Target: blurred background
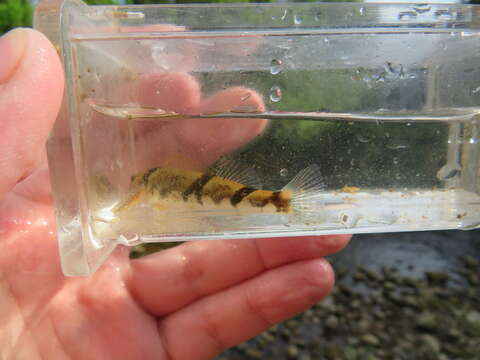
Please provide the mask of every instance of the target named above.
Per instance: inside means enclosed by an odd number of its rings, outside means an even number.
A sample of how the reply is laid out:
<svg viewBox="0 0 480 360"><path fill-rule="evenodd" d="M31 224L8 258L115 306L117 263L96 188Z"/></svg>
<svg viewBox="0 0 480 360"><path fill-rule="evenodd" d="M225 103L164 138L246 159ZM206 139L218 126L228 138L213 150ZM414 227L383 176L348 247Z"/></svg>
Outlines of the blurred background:
<svg viewBox="0 0 480 360"><path fill-rule="evenodd" d="M327 299L295 317L275 326L262 334L220 355L216 360L283 359L374 360L378 359L407 360L423 359L430 360L480 360L480 234L478 230L466 231L445 231L390 234L356 235L349 246L341 253L330 258L337 273L337 282L333 292ZM0 35L12 28L20 26L31 26L33 10L37 0L0 0ZM152 0L86 0L90 4L110 4L177 3L175 0L158 1ZM134 248L132 256L142 256L154 251L160 251L163 246L156 244ZM178 3L209 2L250 2L247 0L213 0L209 1L183 0Z"/></svg>

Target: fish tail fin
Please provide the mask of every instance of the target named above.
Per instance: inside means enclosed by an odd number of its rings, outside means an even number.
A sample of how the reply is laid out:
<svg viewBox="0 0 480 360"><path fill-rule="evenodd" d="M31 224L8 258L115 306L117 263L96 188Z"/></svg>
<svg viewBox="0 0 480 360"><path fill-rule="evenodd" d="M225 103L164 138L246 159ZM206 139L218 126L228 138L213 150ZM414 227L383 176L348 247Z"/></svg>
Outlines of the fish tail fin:
<svg viewBox="0 0 480 360"><path fill-rule="evenodd" d="M326 186L321 175L320 168L317 164L312 164L298 173L295 177L291 179L289 183L282 188L282 191L286 191L291 193L291 207L294 213L305 215L316 215L322 208L322 193Z"/></svg>
<svg viewBox="0 0 480 360"><path fill-rule="evenodd" d="M116 205L113 207L112 212L115 214L126 210L141 202L144 197L145 193L145 189L141 189L133 192L128 195L127 198L120 202Z"/></svg>

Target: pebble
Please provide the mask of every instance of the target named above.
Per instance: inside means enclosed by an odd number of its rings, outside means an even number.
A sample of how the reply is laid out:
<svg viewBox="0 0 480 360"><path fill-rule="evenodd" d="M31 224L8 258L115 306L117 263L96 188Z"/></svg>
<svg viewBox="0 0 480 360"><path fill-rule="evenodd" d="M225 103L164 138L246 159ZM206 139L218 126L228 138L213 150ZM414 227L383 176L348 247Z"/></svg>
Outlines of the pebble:
<svg viewBox="0 0 480 360"><path fill-rule="evenodd" d="M299 351L297 346L293 345L289 345L287 349L287 351L289 358L296 359L298 355Z"/></svg>
<svg viewBox="0 0 480 360"><path fill-rule="evenodd" d="M436 322L435 315L429 312L422 312L418 317L416 323L419 328L430 330L434 329L436 326Z"/></svg>
<svg viewBox="0 0 480 360"><path fill-rule="evenodd" d="M353 274L353 279L358 282L359 281L364 281L366 278L366 276L361 272L358 271Z"/></svg>
<svg viewBox="0 0 480 360"><path fill-rule="evenodd" d="M339 324L339 321L337 316L333 315L329 315L326 320L325 323L325 327L330 330L334 330L338 328Z"/></svg>
<svg viewBox="0 0 480 360"><path fill-rule="evenodd" d="M449 279L449 275L447 273L443 272L426 272L426 276L428 281L433 284L443 284L447 283Z"/></svg>
<svg viewBox="0 0 480 360"><path fill-rule="evenodd" d="M359 300L357 299L356 299L352 301L350 305L351 307L355 309L359 309L361 306L361 304Z"/></svg>
<svg viewBox="0 0 480 360"><path fill-rule="evenodd" d="M363 333L367 331L370 327L371 323L368 321L364 319L357 323L358 330Z"/></svg>
<svg viewBox="0 0 480 360"><path fill-rule="evenodd" d="M479 266L480 262L479 260L469 255L465 255L463 259L466 267L471 268L475 268Z"/></svg>
<svg viewBox="0 0 480 360"><path fill-rule="evenodd" d="M428 349L429 350L435 353L437 353L440 351L441 347L439 340L435 337L429 334L422 334L421 337L422 342Z"/></svg>
<svg viewBox="0 0 480 360"><path fill-rule="evenodd" d="M287 326L292 329L298 327L299 323L300 324L298 320L292 319L290 321L289 319L286 323Z"/></svg>
<svg viewBox="0 0 480 360"><path fill-rule="evenodd" d="M479 278L478 274L472 272L468 274L468 281L469 281L471 285L475 285L479 284Z"/></svg>
<svg viewBox="0 0 480 360"><path fill-rule="evenodd" d="M362 335L360 339L361 339L361 341L367 344L376 346L380 344L379 338L374 335L369 333L369 334Z"/></svg>
<svg viewBox="0 0 480 360"><path fill-rule="evenodd" d="M345 360L357 360L358 358L358 353L356 349L354 347L350 346L346 346L344 349L343 354Z"/></svg>
<svg viewBox="0 0 480 360"><path fill-rule="evenodd" d="M253 348L247 348L246 352L248 356L249 356L255 359L262 359L263 357L263 352L257 349Z"/></svg>
<svg viewBox="0 0 480 360"><path fill-rule="evenodd" d="M342 349L338 344L334 343L329 343L325 348L325 355L327 359L332 360L336 360L340 358L342 354Z"/></svg>
<svg viewBox="0 0 480 360"><path fill-rule="evenodd" d="M465 318L466 325L468 333L472 336L479 337L480 337L480 312L479 312L475 310L470 310L470 311L466 313Z"/></svg>
<svg viewBox="0 0 480 360"><path fill-rule="evenodd" d="M312 360L311 355L307 352L303 352L298 359L299 360Z"/></svg>
<svg viewBox="0 0 480 360"><path fill-rule="evenodd" d="M383 319L385 318L385 314L381 309L377 309L373 311L373 316L378 319Z"/></svg>
<svg viewBox="0 0 480 360"><path fill-rule="evenodd" d="M262 333L261 337L267 342L274 342L275 340L275 338L270 332L266 331Z"/></svg>
<svg viewBox="0 0 480 360"><path fill-rule="evenodd" d="M383 284L384 289L385 289L390 291L395 289L396 287L396 286L393 282L389 281L387 281L383 282Z"/></svg>
<svg viewBox="0 0 480 360"><path fill-rule="evenodd" d="M318 304L319 307L326 310L330 312L334 312L336 311L336 307L334 303L334 299L333 296L328 296L330 297L325 298L322 302Z"/></svg>

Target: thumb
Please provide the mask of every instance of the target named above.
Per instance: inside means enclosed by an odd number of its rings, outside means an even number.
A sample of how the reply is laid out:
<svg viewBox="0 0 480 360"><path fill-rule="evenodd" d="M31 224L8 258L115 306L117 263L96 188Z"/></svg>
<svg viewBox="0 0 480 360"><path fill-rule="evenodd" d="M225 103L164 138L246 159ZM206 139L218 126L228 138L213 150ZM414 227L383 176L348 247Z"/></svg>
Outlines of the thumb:
<svg viewBox="0 0 480 360"><path fill-rule="evenodd" d="M34 171L44 157L44 147L49 132L54 122L61 104L64 84L62 67L55 49L44 35L32 29L15 29L0 38L0 197L15 186L22 179Z"/></svg>

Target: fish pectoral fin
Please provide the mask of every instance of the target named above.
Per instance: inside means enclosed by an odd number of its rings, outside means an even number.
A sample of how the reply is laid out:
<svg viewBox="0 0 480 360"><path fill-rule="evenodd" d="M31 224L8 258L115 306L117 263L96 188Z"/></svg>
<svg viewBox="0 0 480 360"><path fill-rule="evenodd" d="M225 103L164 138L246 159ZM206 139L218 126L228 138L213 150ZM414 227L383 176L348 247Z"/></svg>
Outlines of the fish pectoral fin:
<svg viewBox="0 0 480 360"><path fill-rule="evenodd" d="M152 206L155 210L162 211L162 212L166 210L167 210L167 206L165 204L157 203L156 204Z"/></svg>
<svg viewBox="0 0 480 360"><path fill-rule="evenodd" d="M142 201L145 195L145 193L144 189L143 189L130 193L127 197L127 198L122 201L118 204L112 209L113 213L117 213L123 211L124 211L136 205Z"/></svg>

